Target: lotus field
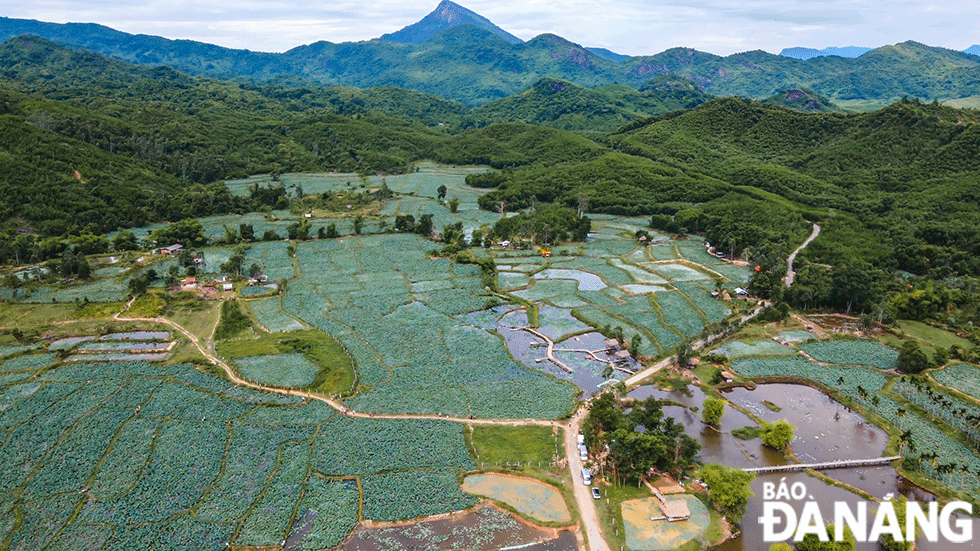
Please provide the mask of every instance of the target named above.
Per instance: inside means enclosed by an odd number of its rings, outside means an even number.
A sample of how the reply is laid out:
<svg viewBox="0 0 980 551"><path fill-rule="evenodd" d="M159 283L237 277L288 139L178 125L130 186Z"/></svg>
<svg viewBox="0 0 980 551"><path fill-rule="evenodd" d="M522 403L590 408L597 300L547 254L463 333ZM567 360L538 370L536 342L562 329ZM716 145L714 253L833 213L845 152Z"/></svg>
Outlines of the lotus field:
<svg viewBox="0 0 980 551"><path fill-rule="evenodd" d="M235 387L186 365L166 366L119 362L65 364L39 372L27 381L0 384L0 426L9 436L0 447L0 492L20 491L21 501L2 503L4 520L22 516L22 524L0 522L1 535L15 548L102 546L114 549L168 548L176 540L196 549L232 546L276 546L291 533L303 534L299 548L311 549L335 546L354 528L362 502L364 519L394 520L456 510L474 503L454 482L457 473L474 468L458 424L436 421L344 418L326 405Z"/></svg>
<svg viewBox="0 0 980 551"><path fill-rule="evenodd" d="M962 392L975 397L980 397L980 368L971 364L961 363L957 363L938 370L934 370L930 372L931 377L939 383Z"/></svg>
<svg viewBox="0 0 980 551"><path fill-rule="evenodd" d="M800 344L799 348L818 361L826 363L849 365L861 365L886 369L894 368L899 352L878 342L863 340L822 340Z"/></svg>

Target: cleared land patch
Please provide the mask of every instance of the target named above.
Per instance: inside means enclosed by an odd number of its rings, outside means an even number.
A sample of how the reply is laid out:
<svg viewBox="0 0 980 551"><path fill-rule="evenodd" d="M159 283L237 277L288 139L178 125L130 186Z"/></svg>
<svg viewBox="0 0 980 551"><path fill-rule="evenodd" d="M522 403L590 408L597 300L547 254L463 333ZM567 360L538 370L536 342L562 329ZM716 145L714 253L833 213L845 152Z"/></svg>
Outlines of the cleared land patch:
<svg viewBox="0 0 980 551"><path fill-rule="evenodd" d="M463 480L462 488L464 492L491 498L509 505L522 514L537 520L547 522L568 523L572 519L571 514L559 491L554 487L534 479L491 473L469 475Z"/></svg>

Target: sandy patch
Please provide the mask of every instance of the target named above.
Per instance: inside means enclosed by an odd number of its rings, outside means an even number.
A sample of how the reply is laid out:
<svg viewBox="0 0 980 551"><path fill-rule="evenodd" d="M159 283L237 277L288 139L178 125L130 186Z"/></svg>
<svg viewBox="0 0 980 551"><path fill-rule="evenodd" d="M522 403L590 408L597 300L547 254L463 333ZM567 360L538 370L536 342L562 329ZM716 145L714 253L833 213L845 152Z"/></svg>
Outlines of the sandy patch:
<svg viewBox="0 0 980 551"><path fill-rule="evenodd" d="M465 492L490 498L509 505L519 512L535 519L546 522L569 523L572 519L566 503L557 489L535 479L511 476L494 473L483 473L466 476L461 487Z"/></svg>
<svg viewBox="0 0 980 551"><path fill-rule="evenodd" d="M664 520L651 521L650 517L660 517L662 513L655 497L627 501L622 503L622 510L627 548L637 551L667 551L675 549L687 542L700 536L710 524L710 514L702 502L693 495L673 495L669 499L685 500L691 513L690 519L685 521L671 522Z"/></svg>

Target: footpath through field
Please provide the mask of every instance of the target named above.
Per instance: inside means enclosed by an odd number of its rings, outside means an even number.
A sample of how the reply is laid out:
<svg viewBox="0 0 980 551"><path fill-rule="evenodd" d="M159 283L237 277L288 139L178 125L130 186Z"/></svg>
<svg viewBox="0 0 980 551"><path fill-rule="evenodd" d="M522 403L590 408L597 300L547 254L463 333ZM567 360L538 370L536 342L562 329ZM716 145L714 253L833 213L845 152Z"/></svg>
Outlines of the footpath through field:
<svg viewBox="0 0 980 551"><path fill-rule="evenodd" d="M793 268L793 264L798 253L802 250L819 235L821 227L815 223L813 225L813 230L810 236L795 250L791 253L787 259L787 273L784 279L786 287L791 287L795 278L795 273Z"/></svg>

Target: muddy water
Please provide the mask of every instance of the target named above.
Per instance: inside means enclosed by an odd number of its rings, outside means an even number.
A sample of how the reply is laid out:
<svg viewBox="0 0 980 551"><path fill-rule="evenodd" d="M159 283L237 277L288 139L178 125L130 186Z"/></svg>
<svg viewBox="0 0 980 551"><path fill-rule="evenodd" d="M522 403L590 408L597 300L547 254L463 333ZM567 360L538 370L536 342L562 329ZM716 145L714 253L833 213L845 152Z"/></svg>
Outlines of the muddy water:
<svg viewBox="0 0 980 551"><path fill-rule="evenodd" d="M599 362L588 359L585 353L562 352L558 354L560 360L567 364L573 369L572 373L566 372L547 359L547 345L542 339L525 331L514 328L528 326L526 312L522 309L512 311L501 317L497 324L496 331L504 338L509 351L514 358L530 368L553 375L558 378L570 381L583 390L583 398L589 398L601 389L601 385L609 380L601 376L605 366ZM555 350L583 349L598 350L604 347L604 337L598 333L589 333L569 338L556 345ZM617 370L614 375L614 379L621 380L627 377L626 373ZM544 326L538 329L544 334L548 334L549 328ZM629 364L636 370L636 365L631 359ZM603 359L608 357L600 355Z"/></svg>
<svg viewBox="0 0 980 551"><path fill-rule="evenodd" d="M371 528L359 525L341 548L345 551L400 551L410 549L437 549L498 550L504 548L522 546L539 542L549 537L548 533L519 522L511 515L490 507L479 507L474 510L448 518L385 528ZM563 551L569 548L559 545L568 541L563 538L556 547L542 547L538 549L554 549Z"/></svg>
<svg viewBox="0 0 980 551"><path fill-rule="evenodd" d="M745 408L761 419L770 422L785 418L796 427L794 439L791 444L794 454L803 463L831 461L839 459L865 459L883 456L889 438L886 432L865 421L863 417L830 398L820 391L803 385L770 384L757 386L753 391L738 387L725 394L728 400ZM781 408L779 412L770 410L762 401L767 401Z"/></svg>
<svg viewBox="0 0 980 551"><path fill-rule="evenodd" d="M870 458L884 455L888 439L886 432L865 421L862 417L815 389L799 385L774 384L758 386L754 391L738 388L726 394L726 398L766 421L786 419L797 427L792 447L799 460L816 462L847 458ZM704 462L715 462L734 467L743 467L784 464L782 455L763 447L760 439L742 441L731 436L732 429L756 424L749 417L731 407L727 407L718 431L706 427L698 414L687 408L700 407L706 395L693 385L682 391L667 392L651 387L639 387L627 395L639 399L650 397L672 400L684 406L664 406L664 413L684 425L686 432L703 444L699 458ZM717 548L723 551L767 551L770 544L762 541L763 531L757 520L762 510L762 482L778 482L784 477L789 485L798 480L807 486L809 496L826 508L827 522L832 522L833 502L844 501L853 508L863 499L853 493L824 483L803 473L776 473L758 476L752 487L756 496L750 499L743 521L743 535ZM889 466L822 471L828 477L848 484L879 498L892 494L903 494L911 500L924 502L934 500L935 496L912 485ZM980 545L970 543L957 546L947 542L931 543L919 540L919 551L980 549ZM863 550L877 550L877 543L864 543L857 547ZM765 406L763 400L782 408L777 413ZM797 505L797 512L802 511L802 505Z"/></svg>
<svg viewBox="0 0 980 551"><path fill-rule="evenodd" d="M700 441L702 448L697 457L704 463L714 462L733 467L743 468L785 464L782 454L762 446L760 438L745 441L731 435L732 430L748 426L756 426L755 422L745 414L733 408L727 408L717 429L704 424L700 416L700 412L693 412L690 408L695 407L700 408L706 395L700 389L692 385L685 390L670 392L647 386L639 387L626 396L641 400L652 397L662 400L669 400L683 404L683 406L663 406L664 415L675 418L675 422L684 425L686 434Z"/></svg>

